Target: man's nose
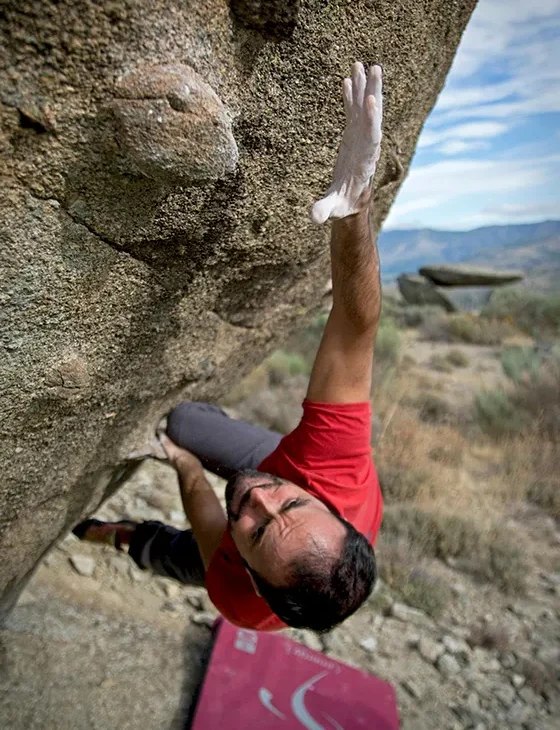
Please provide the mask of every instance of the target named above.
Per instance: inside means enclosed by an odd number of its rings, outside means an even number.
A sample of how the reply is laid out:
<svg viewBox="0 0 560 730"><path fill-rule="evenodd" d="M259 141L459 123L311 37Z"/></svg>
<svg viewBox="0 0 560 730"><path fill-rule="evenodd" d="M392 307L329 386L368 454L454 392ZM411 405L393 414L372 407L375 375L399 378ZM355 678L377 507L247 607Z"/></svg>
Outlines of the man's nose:
<svg viewBox="0 0 560 730"><path fill-rule="evenodd" d="M251 495L250 502L253 507L261 510L267 515L272 516L276 513L276 509L274 495L272 494L272 490L259 487L256 487L251 490Z"/></svg>

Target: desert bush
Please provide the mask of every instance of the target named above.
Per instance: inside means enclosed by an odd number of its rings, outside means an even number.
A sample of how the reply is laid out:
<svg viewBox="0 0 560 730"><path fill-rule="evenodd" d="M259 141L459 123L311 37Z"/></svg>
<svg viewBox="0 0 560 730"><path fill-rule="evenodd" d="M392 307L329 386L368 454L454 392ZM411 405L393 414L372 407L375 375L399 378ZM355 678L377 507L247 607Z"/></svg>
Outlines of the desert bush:
<svg viewBox="0 0 560 730"><path fill-rule="evenodd" d="M542 436L556 443L560 440L560 367L556 361L546 361L541 367L538 373L530 381L519 383L512 394L511 399L517 410L526 414L526 418L530 419Z"/></svg>
<svg viewBox="0 0 560 730"><path fill-rule="evenodd" d="M402 494L402 489L421 491L422 496L437 495L446 489L450 478L449 467L458 467L462 462L466 447L466 440L457 429L447 425L431 425L419 422L415 414L406 407L397 406L392 417L387 423L377 449L375 459L380 475L385 475L389 496ZM408 474L412 474L415 483L413 488ZM438 462L436 467L433 462Z"/></svg>
<svg viewBox="0 0 560 730"><path fill-rule="evenodd" d="M394 364L397 362L401 343L399 330L396 322L393 318L387 317L382 317L375 342L375 357L377 363L388 364Z"/></svg>
<svg viewBox="0 0 560 730"><path fill-rule="evenodd" d="M500 344L506 338L516 332L510 323L496 319L483 318L473 314L459 313L447 315L440 313L427 317L419 327L423 338L431 341L454 342L463 342L467 344L490 345Z"/></svg>
<svg viewBox="0 0 560 730"><path fill-rule="evenodd" d="M482 391L476 395L475 404L478 420L484 430L495 437L522 433L531 427L536 428L542 437L555 442L560 441L560 400L557 396L560 392L560 368L554 358L541 363L540 369L534 371L531 377L526 379L521 378L511 391L500 389L493 391Z"/></svg>
<svg viewBox="0 0 560 730"><path fill-rule="evenodd" d="M521 287L509 287L496 290L482 311L482 316L488 318L496 318L511 321L518 327L533 336L538 337L548 334L557 336L560 332L560 294L556 293L547 295L538 293Z"/></svg>
<svg viewBox="0 0 560 730"><path fill-rule="evenodd" d="M502 389L480 391L475 398L475 406L478 421L483 430L493 436L498 437L520 433L527 427L529 420L525 412L517 410L509 393Z"/></svg>
<svg viewBox="0 0 560 730"><path fill-rule="evenodd" d="M537 377L539 373L541 362L540 356L533 348L523 347L509 347L504 350L501 355L501 362L504 373L515 383L518 384L524 379Z"/></svg>
<svg viewBox="0 0 560 730"><path fill-rule="evenodd" d="M439 318L444 315L440 307L431 305L408 305L401 310L401 319L404 326L409 327L418 327L422 325L427 321Z"/></svg>
<svg viewBox="0 0 560 730"><path fill-rule="evenodd" d="M456 367L466 367L470 364L470 360L468 356L461 350L456 348L451 350L447 353L446 358L447 362Z"/></svg>
<svg viewBox="0 0 560 730"><path fill-rule="evenodd" d="M528 485L526 497L528 501L538 506L549 513L556 519L560 519L560 481L557 476L551 474L548 479L535 481Z"/></svg>
<svg viewBox="0 0 560 730"><path fill-rule="evenodd" d="M379 551L380 555L379 566L380 576L390 589L395 593L406 603L422 610L435 618L439 617L452 598L451 587L428 570L421 556L404 543L400 542L390 542L382 544Z"/></svg>
<svg viewBox="0 0 560 730"><path fill-rule="evenodd" d="M504 591L521 592L524 587L527 566L518 540L504 528L495 525L487 529L480 523L469 517L427 509L414 505L400 505L387 508L381 532L387 536L388 541L399 541L411 546L425 556L432 556L440 559L461 558L466 568L482 579L495 584Z"/></svg>
<svg viewBox="0 0 560 730"><path fill-rule="evenodd" d="M450 338L453 341L461 341L469 344L490 345L495 345L500 344L506 337L510 336L515 332L509 323L487 318L483 318L470 314L456 314L449 317L448 323Z"/></svg>
<svg viewBox="0 0 560 730"><path fill-rule="evenodd" d="M450 373L453 369L447 358L441 354L436 354L432 356L430 362L430 366L434 369L440 372Z"/></svg>
<svg viewBox="0 0 560 730"><path fill-rule="evenodd" d="M504 502L511 503L512 499L524 499L546 511L554 518L560 519L560 450L557 443L543 438L534 425L531 430L520 437L504 442L504 465L497 483L493 484L493 491L501 496Z"/></svg>
<svg viewBox="0 0 560 730"><path fill-rule="evenodd" d="M310 372L310 367L307 361L299 354L278 350L271 355L265 362L265 366L268 371L270 384L273 386L282 384L287 378L299 375L308 375Z"/></svg>
<svg viewBox="0 0 560 730"><path fill-rule="evenodd" d="M444 423L452 420L452 409L449 403L443 398L435 393L427 392L422 392L415 397L412 402L418 409L419 418L426 423Z"/></svg>
<svg viewBox="0 0 560 730"><path fill-rule="evenodd" d="M417 497L421 486L425 479L425 475L421 472L416 471L412 469L408 470L404 470L397 468L385 467L379 467L378 473L380 484L384 499L388 503L411 501Z"/></svg>
<svg viewBox="0 0 560 730"><path fill-rule="evenodd" d="M405 307L400 299L395 295L390 294L384 291L382 299L382 318L389 318L400 319L402 317Z"/></svg>

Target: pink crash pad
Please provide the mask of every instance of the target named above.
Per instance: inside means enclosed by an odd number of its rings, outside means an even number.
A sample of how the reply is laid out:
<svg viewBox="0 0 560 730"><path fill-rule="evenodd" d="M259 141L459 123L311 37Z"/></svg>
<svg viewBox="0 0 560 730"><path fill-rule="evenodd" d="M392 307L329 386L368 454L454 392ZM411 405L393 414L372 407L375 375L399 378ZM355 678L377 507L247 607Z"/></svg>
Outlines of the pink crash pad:
<svg viewBox="0 0 560 730"><path fill-rule="evenodd" d="M215 641L210 663L199 698L192 730L244 730L251 728L263 730L398 730L399 725L395 693L391 685L363 671L355 669L299 644L282 635L239 629L221 619L215 631Z"/></svg>

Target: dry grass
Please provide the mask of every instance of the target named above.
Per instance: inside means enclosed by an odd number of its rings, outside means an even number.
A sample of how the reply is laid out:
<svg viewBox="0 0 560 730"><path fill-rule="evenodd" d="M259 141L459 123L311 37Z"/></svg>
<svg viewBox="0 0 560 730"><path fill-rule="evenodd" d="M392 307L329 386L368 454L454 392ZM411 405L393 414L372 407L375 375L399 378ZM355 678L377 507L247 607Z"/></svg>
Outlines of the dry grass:
<svg viewBox="0 0 560 730"><path fill-rule="evenodd" d="M465 438L453 427L442 425L430 425L420 422L412 409L398 404L382 435L376 456L376 463L382 468L407 472L428 473L436 471L433 461L438 463L437 471L442 467L460 467L467 445Z"/></svg>
<svg viewBox="0 0 560 730"><path fill-rule="evenodd" d="M408 545L402 542L389 542L382 544L379 550L380 560L380 573L382 578L392 591L398 594L403 601L424 611L435 618L440 616L452 597L452 593L450 587L427 568L423 563L422 557Z"/></svg>
<svg viewBox="0 0 560 730"><path fill-rule="evenodd" d="M510 323L496 319L483 318L472 314L460 313L448 315L438 313L425 318L420 325L420 331L423 338L430 341L453 342L462 342L467 344L490 345L499 345L507 338L515 334L515 329Z"/></svg>
<svg viewBox="0 0 560 730"><path fill-rule="evenodd" d="M527 566L519 539L506 528L497 523L492 524L478 515L476 519L470 516L449 513L412 504L389 506L385 513L382 532L389 542L401 542L414 548L420 554L440 559L461 558L462 568L482 579L495 584L504 591L519 593L524 591Z"/></svg>
<svg viewBox="0 0 560 730"><path fill-rule="evenodd" d="M519 327L533 336L558 336L560 332L560 294L556 293L545 295L537 293L523 287L508 287L504 289L495 291L482 314L486 317L499 318L513 322Z"/></svg>
<svg viewBox="0 0 560 730"><path fill-rule="evenodd" d="M446 356L446 361L455 367L467 367L470 363L470 359L461 349L455 348L449 351Z"/></svg>
<svg viewBox="0 0 560 730"><path fill-rule="evenodd" d="M429 423L439 424L452 422L455 418L453 409L448 401L437 393L429 392L419 392L411 402L418 410L418 416L420 420Z"/></svg>
<svg viewBox="0 0 560 730"><path fill-rule="evenodd" d="M540 507L556 519L560 519L560 450L557 443L544 440L538 432L534 431L516 439L512 439L504 444L504 467L493 483L493 491L505 502L510 502L514 497L520 500L524 499Z"/></svg>
<svg viewBox="0 0 560 730"><path fill-rule="evenodd" d="M441 354L435 354L430 361L430 367L439 372L450 373L454 370L452 364L448 361L447 357Z"/></svg>

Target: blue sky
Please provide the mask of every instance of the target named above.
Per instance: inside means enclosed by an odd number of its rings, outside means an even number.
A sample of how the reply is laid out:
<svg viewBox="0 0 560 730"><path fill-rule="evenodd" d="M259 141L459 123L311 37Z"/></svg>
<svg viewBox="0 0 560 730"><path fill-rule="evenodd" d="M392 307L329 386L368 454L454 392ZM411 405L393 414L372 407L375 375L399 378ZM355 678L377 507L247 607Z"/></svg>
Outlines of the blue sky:
<svg viewBox="0 0 560 730"><path fill-rule="evenodd" d="M443 229L464 230L486 225L531 222L560 217L560 0L479 0L462 40L444 88L422 131L413 163L385 224L385 229L426 227Z"/></svg>

